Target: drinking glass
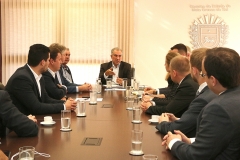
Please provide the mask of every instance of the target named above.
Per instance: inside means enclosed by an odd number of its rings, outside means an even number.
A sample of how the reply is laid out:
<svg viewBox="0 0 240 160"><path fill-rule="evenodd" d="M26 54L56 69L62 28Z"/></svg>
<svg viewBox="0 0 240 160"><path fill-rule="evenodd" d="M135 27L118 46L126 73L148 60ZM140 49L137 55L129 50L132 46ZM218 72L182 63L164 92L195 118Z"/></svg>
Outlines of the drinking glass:
<svg viewBox="0 0 240 160"><path fill-rule="evenodd" d="M133 111L132 116L132 123L141 123L140 116L140 111L141 113L140 106L133 106L133 110L131 111Z"/></svg>
<svg viewBox="0 0 240 160"><path fill-rule="evenodd" d="M131 139L131 149L130 154L135 155L142 155L143 153L142 148L143 132L142 130L132 130Z"/></svg>
<svg viewBox="0 0 240 160"><path fill-rule="evenodd" d="M106 88L112 88L112 78L106 78Z"/></svg>
<svg viewBox="0 0 240 160"><path fill-rule="evenodd" d="M85 117L86 115L85 111L86 107L86 102L81 100L82 101L78 100L77 103L77 116L80 117Z"/></svg>
<svg viewBox="0 0 240 160"><path fill-rule="evenodd" d="M72 130L70 129L71 123L71 111L69 110L61 110L61 130L65 131L66 130Z"/></svg>
<svg viewBox="0 0 240 160"><path fill-rule="evenodd" d="M131 96L132 92L132 87L131 86L127 86L126 89L124 97L126 101L128 97Z"/></svg>
<svg viewBox="0 0 240 160"><path fill-rule="evenodd" d="M22 146L24 147L20 147L19 150L19 160L34 160L34 156L35 148L31 146Z"/></svg>
<svg viewBox="0 0 240 160"><path fill-rule="evenodd" d="M96 84L97 85L96 89L97 93L101 93L102 89L102 85L101 78L98 78Z"/></svg>
<svg viewBox="0 0 240 160"><path fill-rule="evenodd" d="M139 90L139 82L135 81L134 84L134 90L137 91Z"/></svg>
<svg viewBox="0 0 240 160"><path fill-rule="evenodd" d="M132 110L133 109L134 101L134 97L135 96L131 95L127 98L127 104L126 109L128 110Z"/></svg>
<svg viewBox="0 0 240 160"><path fill-rule="evenodd" d="M97 104L97 92L96 91L92 91L91 93L90 91L90 100L89 104L93 104L91 105Z"/></svg>

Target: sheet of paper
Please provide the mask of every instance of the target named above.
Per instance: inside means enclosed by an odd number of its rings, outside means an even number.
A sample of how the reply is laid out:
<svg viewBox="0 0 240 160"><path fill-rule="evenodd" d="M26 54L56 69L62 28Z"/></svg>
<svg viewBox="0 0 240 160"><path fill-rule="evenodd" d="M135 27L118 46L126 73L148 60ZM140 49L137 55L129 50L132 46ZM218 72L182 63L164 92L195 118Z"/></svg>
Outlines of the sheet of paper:
<svg viewBox="0 0 240 160"><path fill-rule="evenodd" d="M76 98L75 101L79 100L82 101L90 101L90 98ZM97 101L102 101L104 99L102 98L97 98Z"/></svg>

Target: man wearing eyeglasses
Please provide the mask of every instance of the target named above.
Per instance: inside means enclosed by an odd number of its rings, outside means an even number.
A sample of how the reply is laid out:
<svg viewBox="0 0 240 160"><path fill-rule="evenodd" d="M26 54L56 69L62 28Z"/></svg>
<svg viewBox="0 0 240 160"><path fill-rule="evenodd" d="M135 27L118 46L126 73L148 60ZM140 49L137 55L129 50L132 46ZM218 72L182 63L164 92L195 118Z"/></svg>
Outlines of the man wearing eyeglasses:
<svg viewBox="0 0 240 160"><path fill-rule="evenodd" d="M122 60L122 51L120 48L116 47L111 50L111 57L112 61L105 63L101 64L100 69L99 78L101 78L101 80L102 84L106 84L106 78L112 78L112 81L116 83L121 85L124 77L128 79L128 85L132 84L131 83L131 66L130 64L123 61Z"/></svg>

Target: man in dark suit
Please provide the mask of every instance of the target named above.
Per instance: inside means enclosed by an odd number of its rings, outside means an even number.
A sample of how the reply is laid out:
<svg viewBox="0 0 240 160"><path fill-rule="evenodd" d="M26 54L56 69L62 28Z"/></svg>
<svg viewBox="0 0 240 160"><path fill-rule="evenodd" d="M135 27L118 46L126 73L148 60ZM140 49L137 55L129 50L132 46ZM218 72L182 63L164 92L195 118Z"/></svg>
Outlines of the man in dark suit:
<svg viewBox="0 0 240 160"><path fill-rule="evenodd" d="M18 136L22 137L26 137L35 136L38 134L38 127L36 123L37 121L34 116L31 115L27 116L23 114L13 105L9 95L6 91L0 90L0 137L4 137L6 133L6 126L11 132L11 130L15 132Z"/></svg>
<svg viewBox="0 0 240 160"><path fill-rule="evenodd" d="M141 106L142 110L148 114L157 115L159 115L165 112L170 113L172 113L178 117L182 117L181 116L187 109L192 100L195 98L196 92L198 88L198 84L192 80L190 73L190 67L189 60L185 57L184 57L180 55L173 58L170 63L170 73L172 81L179 84L173 99L166 105L158 106L152 106L151 102L147 101L142 101Z"/></svg>
<svg viewBox="0 0 240 160"><path fill-rule="evenodd" d="M60 68L62 61L60 60L62 60L60 51L56 48L55 48L51 50L50 51L50 60L48 68L48 70L42 74L45 82L45 88L49 96L54 99L64 99L66 96L67 89L63 86L61 85L57 82L56 73Z"/></svg>
<svg viewBox="0 0 240 160"><path fill-rule="evenodd" d="M13 102L18 109L23 113L27 115L32 114L42 114L59 113L65 109L71 110L70 109L74 110L76 107L76 102L72 99L68 99L66 102L61 100L56 100L49 97L45 89L45 83L42 77L42 73L46 71L48 67L50 58L49 52L50 52L49 48L44 45L40 44L35 44L30 47L28 55L28 61L26 65L17 69L13 75L9 79L5 88L8 92Z"/></svg>
<svg viewBox="0 0 240 160"><path fill-rule="evenodd" d="M122 78L127 78L128 80L128 85L131 85L131 66L130 64L123 61L122 60L122 51L120 48L116 47L111 50L111 57L112 61L105 63L101 64L100 69L99 78L101 78L101 80L102 84L106 84L106 78L112 78L113 82L114 82L121 85L123 80Z"/></svg>
<svg viewBox="0 0 240 160"><path fill-rule="evenodd" d="M228 159L235 160L240 160L240 116L240 102L239 98L240 92L240 60L239 55L235 50L219 47L221 48L216 48L207 50L205 59L203 61L202 75L205 79L209 88L218 96L206 105L201 112L198 118L197 124L196 139L188 139L181 131L175 131L176 134L169 132L163 139L162 145L166 145L178 159L191 160L195 160L220 159L224 160Z"/></svg>
<svg viewBox="0 0 240 160"><path fill-rule="evenodd" d="M202 66L202 61L205 55L207 49L205 48L198 48L200 49L193 50L192 54L190 58L191 70L191 75L193 79L194 80L199 83L199 88L197 92L196 98L193 100L189 106L187 111L183 113L183 114L180 119L176 118L173 114L167 113L162 113L162 114L159 119L159 123L156 127L159 131L159 132L163 134L167 134L169 130L170 131L172 132L175 130L179 130L189 137L195 137L196 134L197 118L204 106L208 104L211 100L215 98L217 95L212 92L207 86L207 84L204 77L201 76Z"/></svg>

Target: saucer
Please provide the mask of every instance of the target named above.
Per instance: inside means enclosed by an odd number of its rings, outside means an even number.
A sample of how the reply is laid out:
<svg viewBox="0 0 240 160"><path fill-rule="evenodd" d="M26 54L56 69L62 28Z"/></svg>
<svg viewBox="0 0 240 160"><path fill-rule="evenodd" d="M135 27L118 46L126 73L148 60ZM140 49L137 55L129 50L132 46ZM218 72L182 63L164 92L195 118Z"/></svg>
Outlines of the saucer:
<svg viewBox="0 0 240 160"><path fill-rule="evenodd" d="M49 122L41 121L43 122L40 122L41 125L48 126L54 125L56 122L55 121Z"/></svg>
<svg viewBox="0 0 240 160"><path fill-rule="evenodd" d="M158 120L152 119L147 120L152 123L158 123Z"/></svg>
<svg viewBox="0 0 240 160"><path fill-rule="evenodd" d="M86 117L86 114L77 114L77 117Z"/></svg>
<svg viewBox="0 0 240 160"><path fill-rule="evenodd" d="M130 107L126 108L126 110L133 110L133 108L128 108Z"/></svg>
<svg viewBox="0 0 240 160"><path fill-rule="evenodd" d="M132 123L134 123L139 124L143 122L141 121L132 121Z"/></svg>
<svg viewBox="0 0 240 160"><path fill-rule="evenodd" d="M63 128L59 129L64 132L72 131L72 129L61 129Z"/></svg>
<svg viewBox="0 0 240 160"><path fill-rule="evenodd" d="M138 156L139 155L143 155L145 153L143 151L133 152L135 151L130 151L129 154Z"/></svg>

